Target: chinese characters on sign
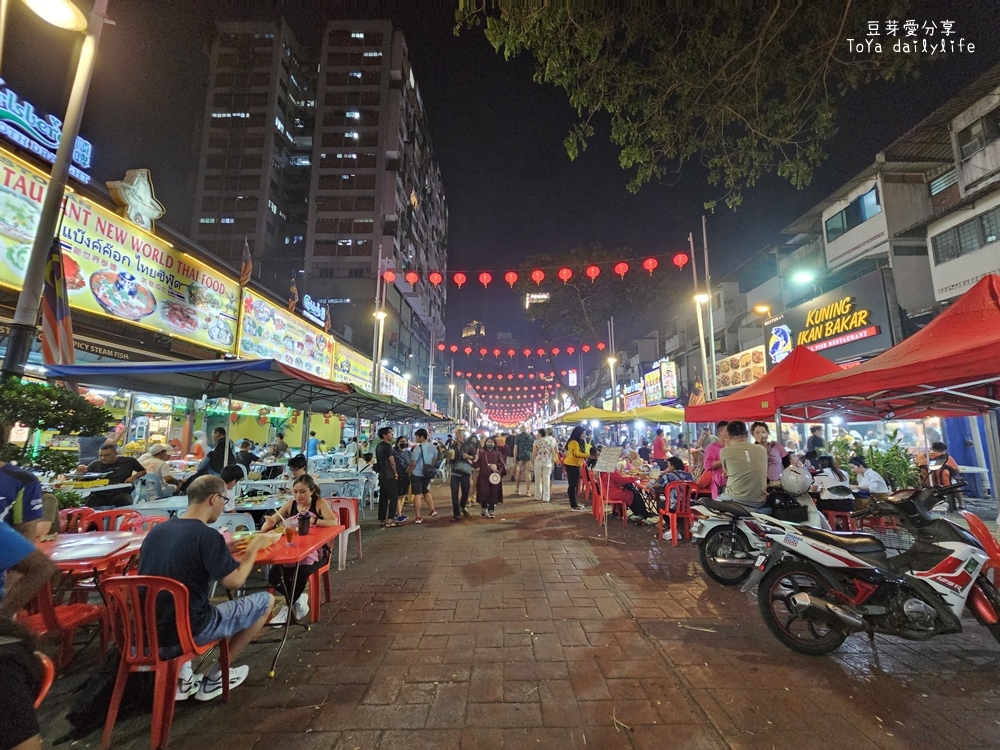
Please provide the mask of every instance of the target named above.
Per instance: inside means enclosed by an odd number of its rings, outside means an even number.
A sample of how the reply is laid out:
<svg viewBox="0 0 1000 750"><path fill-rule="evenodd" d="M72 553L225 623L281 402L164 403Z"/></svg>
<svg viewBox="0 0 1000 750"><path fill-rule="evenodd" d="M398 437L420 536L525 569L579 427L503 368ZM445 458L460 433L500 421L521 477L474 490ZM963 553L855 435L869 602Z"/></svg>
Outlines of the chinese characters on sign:
<svg viewBox="0 0 1000 750"><path fill-rule="evenodd" d="M946 53L975 53L976 44L960 36L956 37L955 22L951 20L934 21L930 20L919 21L911 19L902 21L889 19L884 21L868 20L865 38L848 37L846 41L850 52L857 53L880 54L884 51L899 54L917 54L932 55Z"/></svg>

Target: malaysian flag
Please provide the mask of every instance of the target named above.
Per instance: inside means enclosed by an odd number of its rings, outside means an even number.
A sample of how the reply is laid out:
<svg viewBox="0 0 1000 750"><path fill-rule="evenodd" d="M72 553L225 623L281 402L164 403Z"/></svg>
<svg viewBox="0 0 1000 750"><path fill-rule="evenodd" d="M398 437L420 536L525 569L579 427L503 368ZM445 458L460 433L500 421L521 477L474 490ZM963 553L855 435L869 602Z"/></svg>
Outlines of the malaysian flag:
<svg viewBox="0 0 1000 750"><path fill-rule="evenodd" d="M253 266L250 248L248 242L248 237L245 238L239 282L241 287L245 287L250 282L252 275Z"/></svg>
<svg viewBox="0 0 1000 750"><path fill-rule="evenodd" d="M326 306L326 313L324 321L324 332L329 333L331 325L331 311L330 306L328 303Z"/></svg>
<svg viewBox="0 0 1000 750"><path fill-rule="evenodd" d="M296 283L295 277L293 276L290 283L290 289L287 309L290 312L294 312L297 304L299 300L299 296Z"/></svg>
<svg viewBox="0 0 1000 750"><path fill-rule="evenodd" d="M703 385L699 376L696 376L689 395L688 406L695 406L705 404L705 390Z"/></svg>
<svg viewBox="0 0 1000 750"><path fill-rule="evenodd" d="M62 251L59 239L55 237L46 263L42 297L42 328L41 345L44 363L50 365L73 364L75 360L74 352L72 324L62 258Z"/></svg>

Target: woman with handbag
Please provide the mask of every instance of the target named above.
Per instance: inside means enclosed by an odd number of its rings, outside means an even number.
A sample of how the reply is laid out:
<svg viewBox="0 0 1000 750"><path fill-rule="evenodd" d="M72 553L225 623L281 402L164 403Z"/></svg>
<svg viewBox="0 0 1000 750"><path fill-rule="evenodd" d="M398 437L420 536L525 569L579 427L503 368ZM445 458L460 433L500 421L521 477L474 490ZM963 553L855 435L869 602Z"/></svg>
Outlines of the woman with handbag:
<svg viewBox="0 0 1000 750"><path fill-rule="evenodd" d="M506 473L505 455L497 446L495 439L491 437L486 439L484 447L480 452L475 464L479 471L477 483L477 496L481 509L481 516L495 518L494 512L495 506L503 502L502 479Z"/></svg>
<svg viewBox="0 0 1000 750"><path fill-rule="evenodd" d="M460 427L455 429L455 438L445 455L450 465L451 473L450 487L451 491L453 513L452 522L460 521L462 515L469 516L466 506L469 498L471 479L474 464L478 454L477 445L471 440L466 438L465 429Z"/></svg>

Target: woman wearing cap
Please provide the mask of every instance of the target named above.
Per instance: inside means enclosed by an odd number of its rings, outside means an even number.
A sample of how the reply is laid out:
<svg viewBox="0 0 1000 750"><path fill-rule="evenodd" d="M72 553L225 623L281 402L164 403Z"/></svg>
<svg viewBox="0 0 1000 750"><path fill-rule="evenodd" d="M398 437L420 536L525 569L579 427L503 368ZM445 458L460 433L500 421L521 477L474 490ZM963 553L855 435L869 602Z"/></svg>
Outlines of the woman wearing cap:
<svg viewBox="0 0 1000 750"><path fill-rule="evenodd" d="M155 444L150 447L149 452L139 457L138 461L149 474L158 474L165 483L169 485L175 492L181 481L171 476L171 468L166 461L170 451L164 444Z"/></svg>

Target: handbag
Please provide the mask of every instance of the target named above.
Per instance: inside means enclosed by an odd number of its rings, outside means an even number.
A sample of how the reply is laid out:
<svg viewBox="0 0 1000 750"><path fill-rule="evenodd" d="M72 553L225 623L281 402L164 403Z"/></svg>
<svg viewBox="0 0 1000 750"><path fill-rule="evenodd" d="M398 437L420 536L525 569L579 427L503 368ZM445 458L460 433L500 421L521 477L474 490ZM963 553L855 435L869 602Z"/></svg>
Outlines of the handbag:
<svg viewBox="0 0 1000 750"><path fill-rule="evenodd" d="M473 472L472 466L467 461L457 461L454 465L452 469L453 474L461 476L471 476Z"/></svg>
<svg viewBox="0 0 1000 750"><path fill-rule="evenodd" d="M502 479L501 475L497 472L494 471L489 475L488 480L490 484L494 485L498 485L501 483Z"/></svg>

